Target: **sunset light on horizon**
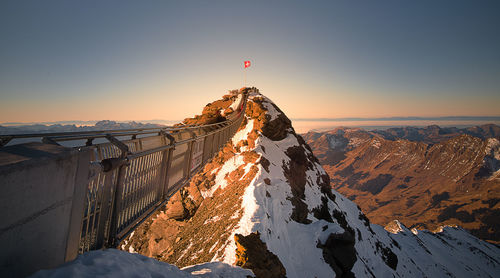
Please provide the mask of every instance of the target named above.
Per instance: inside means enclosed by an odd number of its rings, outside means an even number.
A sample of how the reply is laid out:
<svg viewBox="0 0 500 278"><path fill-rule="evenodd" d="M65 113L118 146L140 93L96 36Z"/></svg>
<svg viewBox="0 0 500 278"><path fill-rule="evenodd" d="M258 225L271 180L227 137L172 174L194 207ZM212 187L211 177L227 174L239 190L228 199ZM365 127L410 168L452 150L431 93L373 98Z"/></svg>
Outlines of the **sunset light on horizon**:
<svg viewBox="0 0 500 278"><path fill-rule="evenodd" d="M500 3L493 1L476 2L464 1L373 2L321 1L265 1L247 2L219 1L84 1L4 1L0 6L0 124L9 122L94 121L106 119L118 121L161 120L180 120L200 113L203 106L231 90L243 87L246 69L246 86L254 86L279 105L290 118L332 118L355 117L365 118L384 117L500 116L500 16ZM251 66L244 70L244 61L251 61Z"/></svg>

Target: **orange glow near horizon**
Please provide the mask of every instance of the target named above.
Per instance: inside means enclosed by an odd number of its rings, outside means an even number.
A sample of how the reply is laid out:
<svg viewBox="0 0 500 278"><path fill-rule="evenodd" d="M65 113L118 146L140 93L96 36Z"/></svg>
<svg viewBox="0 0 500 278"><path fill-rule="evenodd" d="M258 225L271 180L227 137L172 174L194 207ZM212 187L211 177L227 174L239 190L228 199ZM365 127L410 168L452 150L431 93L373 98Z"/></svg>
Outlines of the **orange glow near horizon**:
<svg viewBox="0 0 500 278"><path fill-rule="evenodd" d="M2 102L0 112L0 122L47 122L79 120L84 121L112 120L119 121L170 120L179 120L199 114L206 104L223 96L229 89L223 90L213 85L194 88L165 88L166 91L180 91L179 95L171 94L163 94L161 89L144 91L149 93L138 93L128 92L119 98L109 97L104 97L97 99L78 99L44 100L36 103L27 101L22 103L13 101ZM390 117L409 117L413 116L426 117L459 116L498 116L498 107L496 103L486 99L456 98L447 101L447 106L443 107L441 102L434 102L416 98L410 99L382 96L375 94L345 94L329 93L326 100L313 92L306 92L305 90L290 88L280 91L272 85L271 89L262 88L261 92L270 98L286 113L289 118L346 118L350 117L365 118ZM201 90L208 93L201 94Z"/></svg>
<svg viewBox="0 0 500 278"><path fill-rule="evenodd" d="M421 116L426 117L449 116L500 116L500 37L498 31L500 20L492 3L481 5L471 3L451 6L445 3L406 3L402 6L370 3L356 5L346 2L319 1L313 5L305 1L284 4L276 2L172 2L168 1L145 5L134 2L118 6L107 3L96 5L71 1L56 5L42 3L20 4L14 1L1 6L0 14L2 41L0 45L0 123L11 122L96 121L105 119L119 121L180 120L200 113L206 104L221 97L229 90L241 88L244 82L243 61L250 60L251 66L245 70L247 84L258 88L281 108L289 118L396 117Z"/></svg>

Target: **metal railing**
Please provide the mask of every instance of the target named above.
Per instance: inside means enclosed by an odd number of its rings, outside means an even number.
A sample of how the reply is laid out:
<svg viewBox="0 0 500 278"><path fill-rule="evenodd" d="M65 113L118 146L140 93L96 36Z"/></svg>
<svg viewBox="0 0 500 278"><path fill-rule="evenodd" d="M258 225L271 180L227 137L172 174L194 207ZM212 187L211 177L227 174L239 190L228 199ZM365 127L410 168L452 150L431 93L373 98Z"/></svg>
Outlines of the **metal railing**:
<svg viewBox="0 0 500 278"><path fill-rule="evenodd" d="M246 102L246 98L241 98L242 102L238 109L230 119L221 123L192 127L185 127L174 130L160 130L159 135L120 141L114 140L109 137L110 143L91 146L94 150L94 161L102 161L98 165L99 170L89 183L86 204L83 218L79 253L108 246L115 246L123 239L139 224L160 207L180 188L189 181L190 177L208 161L237 131L243 119Z"/></svg>
<svg viewBox="0 0 500 278"><path fill-rule="evenodd" d="M190 177L202 167L237 131L243 119L246 106L246 94L242 94L239 100L238 109L228 116L226 121L208 125L157 128L60 133L28 134L0 136L0 147L13 139L20 138L40 137L44 143L58 144L58 142L81 140L84 144L79 149L91 150L91 161L89 161L89 180L81 223L79 253L106 247L114 247L150 215L164 204L179 189L189 181ZM106 143L93 144L96 141L102 141L106 139Z"/></svg>

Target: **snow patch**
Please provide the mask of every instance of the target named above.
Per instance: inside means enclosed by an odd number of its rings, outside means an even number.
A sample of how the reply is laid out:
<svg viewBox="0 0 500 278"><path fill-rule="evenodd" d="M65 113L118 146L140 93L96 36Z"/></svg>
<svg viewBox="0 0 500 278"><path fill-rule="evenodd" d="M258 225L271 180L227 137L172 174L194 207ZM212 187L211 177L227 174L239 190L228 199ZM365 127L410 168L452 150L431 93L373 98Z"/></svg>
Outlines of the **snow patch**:
<svg viewBox="0 0 500 278"><path fill-rule="evenodd" d="M55 269L43 270L37 272L30 277L35 278L62 277L84 278L105 277L129 278L136 277L148 277L183 278L196 277L211 278L234 277L254 277L253 273L249 270L221 263L205 263L180 269L176 266L137 254L133 254L115 249L107 249L91 251L79 256L73 261L66 263Z"/></svg>
<svg viewBox="0 0 500 278"><path fill-rule="evenodd" d="M375 148L379 149L381 145L381 142L379 140L375 139L372 141L372 142L371 146Z"/></svg>
<svg viewBox="0 0 500 278"><path fill-rule="evenodd" d="M232 140L233 146L236 146L239 142L243 140L247 140L248 136L249 133L253 130L254 126L254 119L250 120L248 120L247 125L246 123L245 128L239 131L233 136ZM246 147L242 147L241 150L242 151L246 150Z"/></svg>
<svg viewBox="0 0 500 278"><path fill-rule="evenodd" d="M279 114L281 114L272 104L266 101L262 103L264 107L267 111L267 113L266 114L270 116L270 118L269 120L271 121L278 118Z"/></svg>
<svg viewBox="0 0 500 278"><path fill-rule="evenodd" d="M221 168L219 168L218 172L215 179L215 185L210 188L206 190L201 191L201 194L204 199L207 198L212 197L215 191L220 188L223 189L227 186L227 180L225 179L228 174L234 171L241 166L245 164L243 156L238 155L231 158L225 162ZM245 167L246 173L248 171Z"/></svg>
<svg viewBox="0 0 500 278"><path fill-rule="evenodd" d="M222 218L218 215L217 215L213 217L205 220L203 224L203 225L214 222L218 221Z"/></svg>
<svg viewBox="0 0 500 278"><path fill-rule="evenodd" d="M242 94L238 94L238 96L236 100L229 106L233 111L237 111L241 102L243 96Z"/></svg>

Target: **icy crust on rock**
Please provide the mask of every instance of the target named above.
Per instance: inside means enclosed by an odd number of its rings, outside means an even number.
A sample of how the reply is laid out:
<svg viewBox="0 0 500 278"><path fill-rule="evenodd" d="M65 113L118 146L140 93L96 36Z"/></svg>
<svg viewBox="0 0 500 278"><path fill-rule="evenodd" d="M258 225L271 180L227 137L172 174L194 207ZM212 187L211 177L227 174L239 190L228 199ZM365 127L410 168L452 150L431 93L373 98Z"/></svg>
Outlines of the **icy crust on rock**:
<svg viewBox="0 0 500 278"><path fill-rule="evenodd" d="M119 278L128 277L143 277L188 278L197 277L201 278L246 277L254 277L253 273L249 270L222 263L207 263L183 268L182 270L175 266L150 258L137 254L133 254L113 249L91 251L79 256L78 258L55 269L45 270L41 270L30 277L35 278L64 278L68 277L81 278L106 277L115 277Z"/></svg>

